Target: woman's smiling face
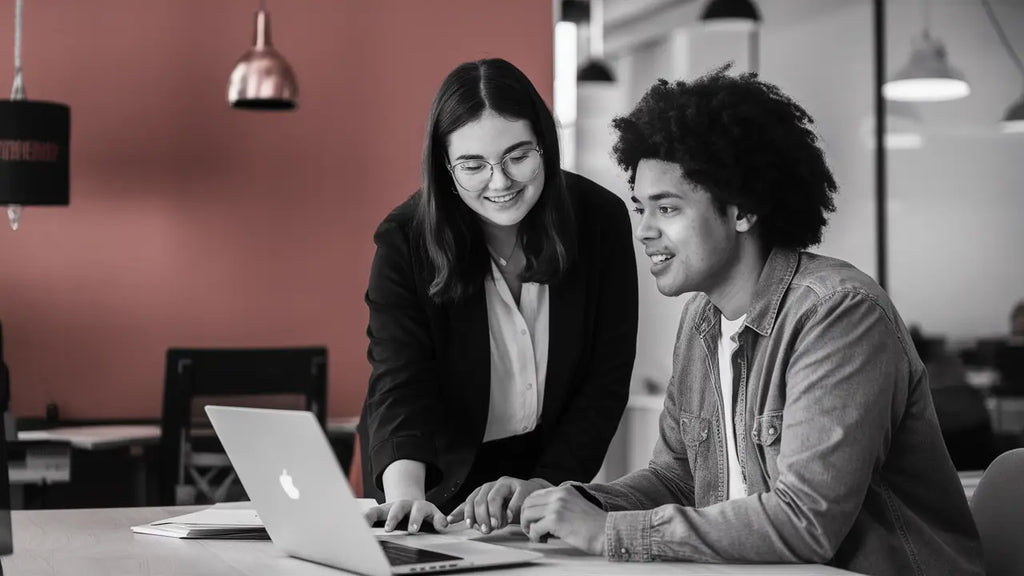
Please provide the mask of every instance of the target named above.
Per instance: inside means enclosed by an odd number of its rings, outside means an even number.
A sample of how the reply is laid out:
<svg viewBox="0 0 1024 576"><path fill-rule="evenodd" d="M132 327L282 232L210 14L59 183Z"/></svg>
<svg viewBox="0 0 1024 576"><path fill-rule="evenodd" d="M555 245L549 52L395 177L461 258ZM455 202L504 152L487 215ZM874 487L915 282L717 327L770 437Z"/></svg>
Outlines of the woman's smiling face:
<svg viewBox="0 0 1024 576"><path fill-rule="evenodd" d="M480 118L461 127L449 136L447 144L448 163L451 167L456 184L455 188L462 201L468 206L487 224L502 227L513 227L518 225L534 206L539 198L545 182L545 175L542 161L530 156L530 151L538 149L537 139L528 121L505 118L490 110L485 110ZM539 170L525 181L512 180L500 164L507 159L508 163L531 161L539 161ZM464 177L468 172L482 170L485 175L489 169L492 175L480 190L472 191L459 183L460 174ZM491 169L484 163L491 163Z"/></svg>

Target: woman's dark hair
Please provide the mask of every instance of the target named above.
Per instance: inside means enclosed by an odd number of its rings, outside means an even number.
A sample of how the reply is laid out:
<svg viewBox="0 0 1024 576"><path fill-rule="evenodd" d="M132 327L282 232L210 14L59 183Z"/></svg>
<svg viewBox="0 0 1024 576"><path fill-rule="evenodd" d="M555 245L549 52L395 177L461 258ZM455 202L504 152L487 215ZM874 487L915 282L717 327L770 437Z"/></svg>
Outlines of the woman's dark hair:
<svg viewBox="0 0 1024 576"><path fill-rule="evenodd" d="M743 212L757 214L757 234L769 249L775 246L801 250L819 243L827 220L826 214L834 212L833 196L837 186L812 129L813 119L803 108L774 85L759 79L753 72L730 77L725 66L690 82L659 80L644 96L632 112L613 121L613 127L620 133L613 151L617 163L629 173L630 186L634 186L637 166L642 159L655 159L680 164L684 178L708 192L716 208L724 214L726 205L735 205Z"/></svg>
<svg viewBox="0 0 1024 576"><path fill-rule="evenodd" d="M449 136L462 127L478 119L488 110L508 119L529 121L541 149L545 175L545 182L538 201L519 225L518 236L527 263L519 278L525 282L552 283L565 273L575 256L576 240L574 218L562 175L556 127L552 114L528 78L512 64L502 59L486 59L461 64L446 77L435 96L428 120L422 163L422 181L415 223L424 247L434 267L434 277L429 288L429 296L436 302L450 302L458 300L474 291L489 268L489 257L479 218L458 196L452 176L447 168L447 145Z"/></svg>

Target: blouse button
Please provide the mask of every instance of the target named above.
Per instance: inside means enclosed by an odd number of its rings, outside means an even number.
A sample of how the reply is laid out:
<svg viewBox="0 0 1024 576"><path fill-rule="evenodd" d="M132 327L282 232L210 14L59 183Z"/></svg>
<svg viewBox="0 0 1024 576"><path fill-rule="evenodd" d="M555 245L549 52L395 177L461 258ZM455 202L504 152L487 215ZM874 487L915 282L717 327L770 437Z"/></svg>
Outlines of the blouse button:
<svg viewBox="0 0 1024 576"><path fill-rule="evenodd" d="M525 336L527 334L527 330L525 329L523 329L519 332L522 333L520 334Z"/></svg>
<svg viewBox="0 0 1024 576"><path fill-rule="evenodd" d="M529 390L533 388L533 384L532 382L528 382L526 385L526 388Z"/></svg>

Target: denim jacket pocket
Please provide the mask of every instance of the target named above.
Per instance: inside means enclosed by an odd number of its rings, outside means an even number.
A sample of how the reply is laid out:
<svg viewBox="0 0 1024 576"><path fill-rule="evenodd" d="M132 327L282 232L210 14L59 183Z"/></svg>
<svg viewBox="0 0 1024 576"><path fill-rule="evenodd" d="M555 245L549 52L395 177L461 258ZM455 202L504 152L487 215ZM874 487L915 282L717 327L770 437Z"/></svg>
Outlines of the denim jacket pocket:
<svg viewBox="0 0 1024 576"><path fill-rule="evenodd" d="M709 419L684 412L680 414L680 432L683 440L688 450L692 451L697 449L701 443L707 439L709 428Z"/></svg>
<svg viewBox="0 0 1024 576"><path fill-rule="evenodd" d="M759 449L757 450L762 467L762 471L769 480L769 484L774 485L774 479L778 476L777 461L781 445L781 435L783 424L783 410L775 410L756 417L750 438Z"/></svg>

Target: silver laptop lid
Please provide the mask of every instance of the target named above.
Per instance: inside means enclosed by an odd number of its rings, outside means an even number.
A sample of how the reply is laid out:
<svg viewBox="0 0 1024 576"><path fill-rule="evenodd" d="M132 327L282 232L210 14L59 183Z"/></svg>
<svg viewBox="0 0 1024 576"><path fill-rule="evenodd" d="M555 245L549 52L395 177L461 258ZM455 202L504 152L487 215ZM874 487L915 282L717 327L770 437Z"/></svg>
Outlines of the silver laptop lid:
<svg viewBox="0 0 1024 576"><path fill-rule="evenodd" d="M207 406L206 411L221 442L250 499L254 504L273 542L289 555L371 576L386 576L392 573L390 565L372 532L367 526L358 502L352 492L322 428L311 412L299 411Z"/></svg>

